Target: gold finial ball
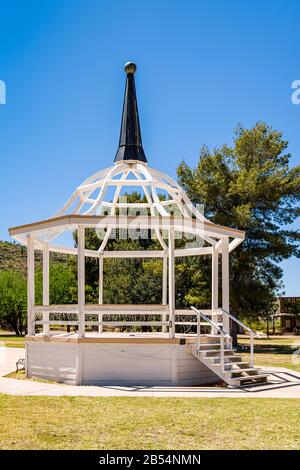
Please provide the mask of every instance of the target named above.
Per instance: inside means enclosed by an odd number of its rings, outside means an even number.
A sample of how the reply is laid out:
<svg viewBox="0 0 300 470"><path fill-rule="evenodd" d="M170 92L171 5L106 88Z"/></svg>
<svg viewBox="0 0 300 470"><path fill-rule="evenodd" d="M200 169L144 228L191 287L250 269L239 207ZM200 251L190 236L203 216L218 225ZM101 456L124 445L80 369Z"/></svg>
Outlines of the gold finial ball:
<svg viewBox="0 0 300 470"><path fill-rule="evenodd" d="M133 75L136 71L137 67L135 63L131 62L127 62L124 67L125 72L128 74L129 73L133 73Z"/></svg>

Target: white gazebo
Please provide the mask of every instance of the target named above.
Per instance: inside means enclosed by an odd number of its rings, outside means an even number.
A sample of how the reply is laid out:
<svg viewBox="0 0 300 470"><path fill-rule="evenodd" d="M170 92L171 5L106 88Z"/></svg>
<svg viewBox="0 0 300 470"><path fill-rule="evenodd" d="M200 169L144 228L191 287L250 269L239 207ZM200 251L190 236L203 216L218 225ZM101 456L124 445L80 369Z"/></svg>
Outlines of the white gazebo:
<svg viewBox="0 0 300 470"><path fill-rule="evenodd" d="M8 231L13 238L28 247L28 334L26 338L26 369L28 377L39 377L74 384L122 385L191 385L215 383L221 379L232 385L263 383L267 378L253 367L253 338L256 334L244 325L249 330L251 341L251 360L246 362L231 350L230 321L240 323L229 311L229 255L244 239L244 231L214 224L207 220L201 211L194 207L181 187L168 176L148 166L142 144L134 80L135 64L127 62L125 69L127 75L119 146L114 165L87 178L75 191L63 207L52 218L12 228ZM106 258L161 258L163 266L162 304L133 305L103 304L103 265ZM185 310L175 308L175 257L211 256L211 309L203 311L193 308ZM74 305L49 305L49 256L50 252L76 255L78 271L78 302ZM150 233L160 244L162 250L112 251L107 249L107 241L116 234L116 229L125 231L133 239ZM99 266L99 298L97 304L85 304L85 258L97 258ZM35 249L43 252L43 305L35 304L34 259ZM85 228L95 228L99 237L99 250L85 249ZM58 245L56 240L66 233L77 231L77 247ZM128 202L123 196L133 191L140 193L142 202ZM183 248L175 248L175 239L183 234L187 242ZM65 331L66 324L77 328L73 333ZM148 327L149 332L136 332L137 327ZM222 285L218 287L220 265ZM119 330L127 326L126 334ZM43 329L37 333L37 326ZM220 289L222 297L217 297Z"/></svg>

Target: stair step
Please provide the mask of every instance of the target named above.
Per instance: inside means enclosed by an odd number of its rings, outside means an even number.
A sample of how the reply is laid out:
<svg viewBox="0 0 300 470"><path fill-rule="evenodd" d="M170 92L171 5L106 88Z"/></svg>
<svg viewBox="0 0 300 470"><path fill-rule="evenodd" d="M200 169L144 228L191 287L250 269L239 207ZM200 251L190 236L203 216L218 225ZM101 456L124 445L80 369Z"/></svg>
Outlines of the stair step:
<svg viewBox="0 0 300 470"><path fill-rule="evenodd" d="M236 365L238 366L242 365L249 366L250 362L236 361L232 362L227 362L226 364L227 366L231 366L232 364L232 366ZM236 357L238 356L233 356Z"/></svg>
<svg viewBox="0 0 300 470"><path fill-rule="evenodd" d="M267 376L262 380L254 381L250 382L252 381L236 384L233 386L237 386L241 388L246 388L248 389L254 387L266 385L268 382Z"/></svg>
<svg viewBox="0 0 300 470"><path fill-rule="evenodd" d="M256 383L260 383L257 381L263 381L261 380L267 381L267 379L268 375L264 374L258 374L256 375L249 375L249 376L233 378L234 381L239 382L245 382L250 381L250 382L254 380Z"/></svg>
<svg viewBox="0 0 300 470"><path fill-rule="evenodd" d="M245 372L249 373L249 372L253 372L254 373L253 376L257 375L258 371L258 369L252 368L246 368L242 369L232 369L229 371L225 371L231 374L240 374ZM239 378L237 377L231 377L234 378ZM251 377L250 373L249 375L249 377Z"/></svg>
<svg viewBox="0 0 300 470"><path fill-rule="evenodd" d="M224 362L226 365L231 364L238 364L242 363L239 361L243 358L241 356L233 355L232 356L226 355L228 356L224 356ZM206 356L207 358L212 359L218 359L218 361L212 363L215 365L219 365L221 364L220 357ZM229 359L231 360L229 361L225 361ZM236 359L237 361L234 360Z"/></svg>
<svg viewBox="0 0 300 470"><path fill-rule="evenodd" d="M228 362L225 364L226 366L227 367L235 365L242 366L250 366L250 362L242 362L235 361L231 362ZM229 369L228 367L228 370L236 370L234 369ZM240 368L241 370L245 370L241 367Z"/></svg>
<svg viewBox="0 0 300 470"><path fill-rule="evenodd" d="M206 355L204 356L209 357L211 355L216 355L216 354L220 355L220 350L218 349L210 349L212 350L207 350L199 351L200 355ZM230 349L224 349L224 356L227 355L231 354L234 352Z"/></svg>

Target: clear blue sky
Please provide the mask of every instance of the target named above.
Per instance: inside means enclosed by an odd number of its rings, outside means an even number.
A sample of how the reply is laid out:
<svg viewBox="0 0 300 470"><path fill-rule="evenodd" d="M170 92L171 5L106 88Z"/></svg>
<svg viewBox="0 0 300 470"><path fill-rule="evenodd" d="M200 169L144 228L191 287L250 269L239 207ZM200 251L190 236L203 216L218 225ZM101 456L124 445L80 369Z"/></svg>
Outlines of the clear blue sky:
<svg viewBox="0 0 300 470"><path fill-rule="evenodd" d="M239 122L249 126L262 119L283 131L290 144L289 150L293 155L292 164L300 164L300 107L291 103L291 83L300 77L300 0L229 0L167 1L35 0L0 0L0 79L7 83L7 105L0 105L1 199L0 239L9 239L7 227L42 219L52 215L65 201L80 182L98 169L111 165L117 148L124 84L123 64L130 59L139 65L136 78L144 146L150 165L175 176L176 167L183 157L189 164L196 164L200 146L206 144L211 147L232 142L233 128ZM283 264L287 295L300 295L299 282L300 272L299 261L292 259Z"/></svg>

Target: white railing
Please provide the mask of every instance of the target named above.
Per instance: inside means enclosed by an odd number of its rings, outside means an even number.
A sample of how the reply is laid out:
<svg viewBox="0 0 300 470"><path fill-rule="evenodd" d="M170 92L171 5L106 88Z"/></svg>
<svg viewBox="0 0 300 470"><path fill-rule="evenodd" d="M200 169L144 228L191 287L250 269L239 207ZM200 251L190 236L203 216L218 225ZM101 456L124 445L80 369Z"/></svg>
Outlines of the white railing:
<svg viewBox="0 0 300 470"><path fill-rule="evenodd" d="M166 321L166 311L152 310L148 310L144 311L143 308L131 311L126 309L116 310L108 310L97 307L96 309L89 306L84 313L85 319L84 323L85 327L92 326L117 328L124 327L168 327L170 326L169 321ZM43 319L34 319L34 324L37 325L78 326L78 314L77 307L73 308L67 305L65 309L61 306L58 308L48 307L46 310L48 314L59 316L64 316L63 318L69 314L77 316L77 320L68 320L57 318L54 320L45 320L43 314ZM44 313L42 308L35 307L35 313L39 314ZM148 320L143 317L155 317L157 318ZM138 318L133 321L132 317L142 317L144 319ZM92 320L93 316L98 317L98 319ZM87 315L91 319L86 319ZM157 320L158 316L161 320ZM106 318L103 319L104 314Z"/></svg>
<svg viewBox="0 0 300 470"><path fill-rule="evenodd" d="M201 318L207 323L211 326L212 331L217 331L220 335L220 359L221 371L224 372L225 360L224 347L225 349L225 338L226 340L226 345L228 349L231 345L231 339L230 335L225 332L220 326L219 324L213 321L206 316L202 311L195 308L195 307L191 306L191 309L196 312L197 316L197 354L200 350L201 338Z"/></svg>
<svg viewBox="0 0 300 470"><path fill-rule="evenodd" d="M100 332L103 327L117 328L122 327L158 327L164 330L164 328L171 328L168 305L132 305L90 304L84 305L84 323L85 327L98 326ZM55 325L60 326L78 326L78 304L64 304L62 305L35 305L33 309L33 332L35 325L42 326L44 330ZM195 313L189 309L175 309L175 326L182 329L185 334L195 335L196 329L198 323L195 319ZM209 310L203 310L205 316L210 316L217 313ZM208 326L209 322L203 321L200 326Z"/></svg>
<svg viewBox="0 0 300 470"><path fill-rule="evenodd" d="M239 325L245 330L249 332L250 340L250 367L254 367L254 337L258 337L260 335L259 334L244 323L236 318L236 317L227 311L222 308L218 309L221 313L223 318L224 318L224 314L226 316Z"/></svg>

